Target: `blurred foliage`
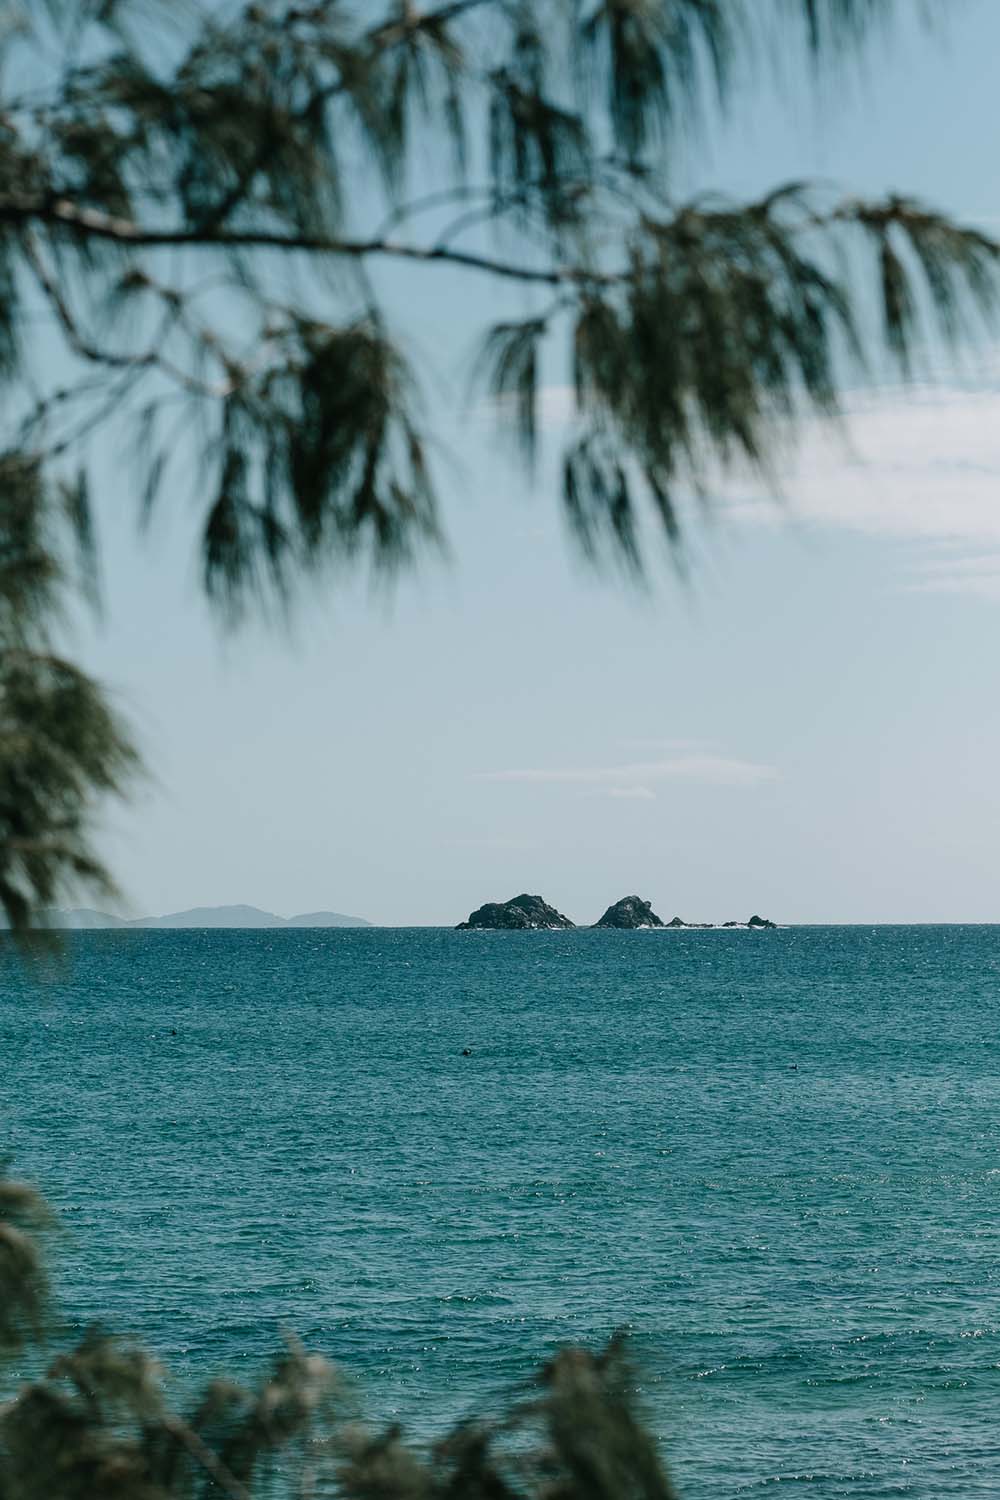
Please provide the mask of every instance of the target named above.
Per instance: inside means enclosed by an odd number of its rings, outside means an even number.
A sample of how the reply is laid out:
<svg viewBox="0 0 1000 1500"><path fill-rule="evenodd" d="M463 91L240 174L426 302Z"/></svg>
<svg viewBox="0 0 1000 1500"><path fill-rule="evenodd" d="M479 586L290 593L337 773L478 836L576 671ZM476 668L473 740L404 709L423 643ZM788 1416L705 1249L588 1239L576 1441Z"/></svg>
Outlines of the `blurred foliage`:
<svg viewBox="0 0 1000 1500"><path fill-rule="evenodd" d="M7 385L0 438L0 526L10 530L0 642L0 902L18 932L70 886L107 881L88 837L95 797L127 788L134 757L97 687L45 650L27 658L11 620L25 607L37 623L63 568L47 520L61 504L83 545L86 579L96 577L86 484L94 441L129 442L141 516L196 475L205 589L226 616L287 605L306 575L336 565L381 573L442 542L425 405L390 315L384 268L516 289L518 313L479 330L478 374L532 464L538 447L540 390L570 380L572 411L561 443L565 513L587 556L640 575L663 537L676 558L698 508L738 465L767 474L778 442L803 414L835 415L845 375L887 361L908 374L928 342L950 344L983 327L996 310L998 242L900 194L869 202L806 184L783 185L752 203L674 193L676 149L721 107L750 109L769 56L829 68L895 17L889 0L0 0L0 379ZM954 9L953 0L913 0L933 20Z"/></svg>
<svg viewBox="0 0 1000 1500"><path fill-rule="evenodd" d="M40 454L10 450L0 454L0 902L15 930L27 934L37 913L52 905L66 888L80 885L108 894L112 882L88 843L88 824L95 795L122 790L137 767L136 753L106 696L95 682L53 650L52 636L76 591L92 588L95 567L84 478L65 484L48 475ZM0 1303L0 1343L3 1337L3 1311Z"/></svg>
<svg viewBox="0 0 1000 1500"><path fill-rule="evenodd" d="M42 1367L46 1305L40 1235L50 1224L44 1205L31 1188L0 1179L0 1500L246 1500L250 1497L359 1500L673 1500L656 1443L639 1415L633 1373L620 1340L596 1356L575 1349L561 1352L542 1370L531 1389L500 1416L465 1420L432 1444L409 1443L398 1426L375 1430L359 1419L350 1391L328 1362L291 1343L256 1389L216 1379L182 1413L170 1406L164 1372L137 1343L92 1330L71 1350L51 1355L42 1375L5 1391L4 1370L13 1354L28 1351Z"/></svg>

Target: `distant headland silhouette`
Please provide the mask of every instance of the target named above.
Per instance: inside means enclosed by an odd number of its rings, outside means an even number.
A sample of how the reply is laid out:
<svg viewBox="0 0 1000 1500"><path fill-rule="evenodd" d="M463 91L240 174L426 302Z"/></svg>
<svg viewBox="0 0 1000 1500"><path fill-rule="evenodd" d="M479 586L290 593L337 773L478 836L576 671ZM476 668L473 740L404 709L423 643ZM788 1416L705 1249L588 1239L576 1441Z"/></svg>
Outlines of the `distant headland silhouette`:
<svg viewBox="0 0 1000 1500"><path fill-rule="evenodd" d="M208 929L361 928L373 925L364 919L330 911L318 911L285 918L249 905L234 905L214 907L198 907L158 916L127 919L89 908L51 909L45 913L38 926L52 930L147 929Z"/></svg>

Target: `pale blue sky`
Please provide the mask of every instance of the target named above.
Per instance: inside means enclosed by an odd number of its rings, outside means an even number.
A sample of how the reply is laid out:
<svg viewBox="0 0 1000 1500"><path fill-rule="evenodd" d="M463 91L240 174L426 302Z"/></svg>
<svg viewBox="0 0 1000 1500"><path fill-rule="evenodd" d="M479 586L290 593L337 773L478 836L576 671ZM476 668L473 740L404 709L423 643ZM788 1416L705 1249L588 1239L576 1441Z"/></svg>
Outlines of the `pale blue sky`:
<svg viewBox="0 0 1000 1500"><path fill-rule="evenodd" d="M245 901L287 914L326 906L389 923L455 923L479 902L537 890L579 921L594 921L609 901L632 891L690 919L746 918L753 909L784 921L1000 920L1000 714L994 644L1000 636L1000 389L989 353L941 390L858 397L852 453L807 434L800 461L786 472L783 516L747 493L701 544L691 587L681 588L667 569L646 599L586 573L567 544L550 463L532 491L498 448L486 413L449 416L447 393L463 391L473 333L494 307L492 289L436 271L386 276L415 353L431 354L443 392L438 432L451 457L440 470L453 560L428 564L384 601L343 583L317 591L286 638L253 628L225 640L197 596L191 503L167 504L144 546L131 533L127 488L113 455L104 467L109 613L85 654L134 717L156 781L132 806L110 813L105 845L135 912ZM949 31L933 37L905 28L837 78L770 88L733 111L735 124L683 168L693 185L751 193L787 178L824 177L863 191L905 188L967 218L1000 229L999 5L993 0L954 0ZM547 402L549 444L558 442L560 392Z"/></svg>

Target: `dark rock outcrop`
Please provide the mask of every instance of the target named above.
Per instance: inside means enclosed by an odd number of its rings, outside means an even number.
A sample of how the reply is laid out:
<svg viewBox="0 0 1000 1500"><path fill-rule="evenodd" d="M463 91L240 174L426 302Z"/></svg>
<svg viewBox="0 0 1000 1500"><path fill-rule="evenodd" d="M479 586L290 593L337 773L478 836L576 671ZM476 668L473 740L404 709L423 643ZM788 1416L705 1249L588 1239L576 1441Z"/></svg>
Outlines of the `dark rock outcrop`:
<svg viewBox="0 0 1000 1500"><path fill-rule="evenodd" d="M537 895L521 894L508 901L487 903L471 913L468 920L457 925L459 930L558 930L575 928L573 922ZM650 903L637 896L627 896L610 906L595 927L633 930L642 928L697 929L711 929L717 924L688 922L676 915L666 924L653 910ZM755 914L746 922L728 921L720 925L726 928L740 928L759 931L778 929L775 922Z"/></svg>
<svg viewBox="0 0 1000 1500"><path fill-rule="evenodd" d="M504 903L487 903L471 913L468 921L458 924L458 930L487 929L511 929L554 930L574 928L575 924L537 895L522 894Z"/></svg>
<svg viewBox="0 0 1000 1500"><path fill-rule="evenodd" d="M653 910L650 903L637 896L627 896L610 906L595 926L599 927L623 929L654 928L663 927L664 923Z"/></svg>

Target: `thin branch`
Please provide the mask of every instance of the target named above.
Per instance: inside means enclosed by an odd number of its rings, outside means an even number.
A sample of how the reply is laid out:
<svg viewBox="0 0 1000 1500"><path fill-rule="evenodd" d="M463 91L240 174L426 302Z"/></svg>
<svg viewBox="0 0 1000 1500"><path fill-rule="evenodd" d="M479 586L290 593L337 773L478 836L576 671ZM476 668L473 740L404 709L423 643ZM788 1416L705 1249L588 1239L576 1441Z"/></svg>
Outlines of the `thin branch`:
<svg viewBox="0 0 1000 1500"><path fill-rule="evenodd" d="M433 192L398 205L383 219L374 232L374 237L382 239L395 229L419 215L440 208L446 208L454 204L475 199L488 201L495 193L495 187L488 185L458 185Z"/></svg>
<svg viewBox="0 0 1000 1500"><path fill-rule="evenodd" d="M160 346L169 331L170 323L180 317L179 307L171 309L161 326L155 347L138 354L126 354L111 352L91 342L81 331L59 286L48 270L35 237L30 233L25 236L24 247L25 254L38 282L54 311L69 345L82 359L114 369L139 372L156 368L172 380L182 385L195 394L213 398L223 397L231 393L232 382L216 387L200 381L160 354Z"/></svg>
<svg viewBox="0 0 1000 1500"><path fill-rule="evenodd" d="M363 240L343 239L314 234L291 234L265 230L228 230L206 235L198 229L154 229L128 219L87 208L64 198L30 203L9 198L0 202L0 223L41 223L79 232L88 237L136 248L186 247L207 250L272 249L288 253L300 252L334 255L357 259L379 256L427 263L438 262L523 282L555 286L569 283L610 285L620 282L623 276L578 265L539 267L439 246L422 246L376 238Z"/></svg>
<svg viewBox="0 0 1000 1500"><path fill-rule="evenodd" d="M419 27L445 25L476 9L498 4L498 0L449 0L438 8L423 12L417 12L401 20L389 19L379 23L368 32L368 41L373 44L393 43ZM328 19L329 6L324 3L306 8L292 9L285 14L285 24L310 23Z"/></svg>
<svg viewBox="0 0 1000 1500"><path fill-rule="evenodd" d="M140 355L113 354L94 345L81 332L58 283L50 273L45 263L35 236L30 231L24 237L24 253L38 283L56 314L57 319L69 344L82 359L119 369L138 369L152 365L156 360L156 354L152 350Z"/></svg>
<svg viewBox="0 0 1000 1500"><path fill-rule="evenodd" d="M188 1451L205 1471L232 1500L253 1500L251 1492L231 1471L223 1461L188 1424L176 1417L168 1416L163 1419L163 1425Z"/></svg>
<svg viewBox="0 0 1000 1500"><path fill-rule="evenodd" d="M368 33L367 42L374 51L394 46L420 28L444 26L468 12L488 4L496 4L498 0L452 0L452 2L430 12L417 12L401 21L394 20L383 23ZM203 230L212 230L222 225L244 201L256 176L267 167L278 149L278 137L270 134L261 141L253 158L222 200L207 213L199 227ZM286 27L297 22L321 21L326 18L326 7L304 11L291 11L286 14L284 23ZM321 91L318 97L325 103L346 92L342 78Z"/></svg>
<svg viewBox="0 0 1000 1500"><path fill-rule="evenodd" d="M70 451L93 431L100 427L121 407L126 399L134 395L139 383L150 371L152 367L146 366L136 374L127 369L117 381L112 381L110 390L104 402L99 405L70 431L49 447L47 455L51 458L58 458Z"/></svg>
<svg viewBox="0 0 1000 1500"><path fill-rule="evenodd" d="M434 10L417 14L411 19L400 21L388 21L373 30L369 35L372 42L393 42L419 27L447 25L451 21L458 19L467 13L491 5L496 6L499 0L450 0L450 2Z"/></svg>

